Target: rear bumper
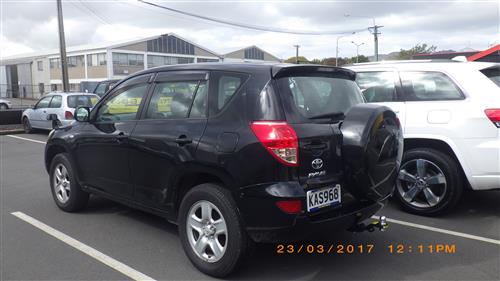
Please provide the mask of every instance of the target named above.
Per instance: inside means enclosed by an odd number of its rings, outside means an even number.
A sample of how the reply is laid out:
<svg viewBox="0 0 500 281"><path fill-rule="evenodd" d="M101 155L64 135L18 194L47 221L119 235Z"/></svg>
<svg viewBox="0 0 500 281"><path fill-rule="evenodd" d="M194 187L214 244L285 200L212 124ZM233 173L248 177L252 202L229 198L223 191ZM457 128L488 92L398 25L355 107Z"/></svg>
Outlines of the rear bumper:
<svg viewBox="0 0 500 281"><path fill-rule="evenodd" d="M465 139L457 142L460 146L461 150L465 157L466 163L469 169L466 171L472 190L479 190L500 189L500 138L478 138L476 139Z"/></svg>
<svg viewBox="0 0 500 281"><path fill-rule="evenodd" d="M255 242L287 242L305 239L319 233L331 232L348 229L362 221L369 218L384 206L390 194L376 201L370 200L361 201L354 198L347 189L342 188L342 203L336 206L324 208L312 213L308 213L306 208L306 192L303 187L296 182L283 182L243 188L237 200L241 214L245 222L247 232ZM302 211L298 214L286 214L277 207L276 202L283 200L302 200Z"/></svg>

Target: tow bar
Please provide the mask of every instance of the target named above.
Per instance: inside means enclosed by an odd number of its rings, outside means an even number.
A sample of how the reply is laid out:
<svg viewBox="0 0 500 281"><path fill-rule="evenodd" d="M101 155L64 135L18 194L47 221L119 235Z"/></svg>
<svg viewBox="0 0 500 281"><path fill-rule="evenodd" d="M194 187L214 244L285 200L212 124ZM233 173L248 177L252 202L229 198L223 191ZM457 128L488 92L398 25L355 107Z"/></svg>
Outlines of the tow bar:
<svg viewBox="0 0 500 281"><path fill-rule="evenodd" d="M369 224L361 223L358 224L351 228L350 230L354 232L365 232L363 231L373 232L377 229L381 231L385 231L388 227L389 226L387 223L386 218L385 216L381 216L376 220L375 220Z"/></svg>

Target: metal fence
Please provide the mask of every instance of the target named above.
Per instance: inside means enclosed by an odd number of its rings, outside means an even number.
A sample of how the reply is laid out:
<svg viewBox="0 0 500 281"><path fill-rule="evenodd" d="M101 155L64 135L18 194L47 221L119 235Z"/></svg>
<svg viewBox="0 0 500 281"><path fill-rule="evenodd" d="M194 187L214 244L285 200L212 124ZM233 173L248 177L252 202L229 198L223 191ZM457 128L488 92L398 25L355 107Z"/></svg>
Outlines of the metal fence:
<svg viewBox="0 0 500 281"><path fill-rule="evenodd" d="M26 108L30 106L35 103L41 97L51 91L51 89L44 86L39 85L27 84L14 85L0 84L0 99L5 99L11 101L13 108L21 109Z"/></svg>

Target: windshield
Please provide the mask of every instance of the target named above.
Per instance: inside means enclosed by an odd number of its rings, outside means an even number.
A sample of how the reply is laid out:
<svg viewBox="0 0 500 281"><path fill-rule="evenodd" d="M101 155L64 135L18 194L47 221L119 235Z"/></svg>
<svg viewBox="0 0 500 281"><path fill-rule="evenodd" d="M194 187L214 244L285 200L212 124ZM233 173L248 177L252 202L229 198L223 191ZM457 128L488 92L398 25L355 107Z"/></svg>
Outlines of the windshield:
<svg viewBox="0 0 500 281"><path fill-rule="evenodd" d="M347 79L323 77L287 77L278 79L279 87L285 98L292 111L303 118L312 118L326 114L339 113L345 113L354 105L364 102L362 95L357 84L353 81Z"/></svg>
<svg viewBox="0 0 500 281"><path fill-rule="evenodd" d="M86 107L92 107L96 104L98 100L97 96L91 95L72 95L67 97L67 104L69 108Z"/></svg>
<svg viewBox="0 0 500 281"><path fill-rule="evenodd" d="M493 67L492 67L481 70L482 71L480 72L486 76L499 87L500 87L500 66L495 66Z"/></svg>

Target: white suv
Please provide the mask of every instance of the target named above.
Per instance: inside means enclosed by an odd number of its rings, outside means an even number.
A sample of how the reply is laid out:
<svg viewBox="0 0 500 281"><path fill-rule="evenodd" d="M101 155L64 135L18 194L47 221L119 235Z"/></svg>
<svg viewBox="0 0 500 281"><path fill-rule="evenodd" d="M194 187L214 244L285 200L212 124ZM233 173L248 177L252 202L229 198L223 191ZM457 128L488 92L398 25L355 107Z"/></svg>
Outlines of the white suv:
<svg viewBox="0 0 500 281"><path fill-rule="evenodd" d="M356 80L367 101L382 104L390 107L397 113L403 128L405 143L405 151L395 194L404 209L413 213L424 215L438 215L450 210L458 201L464 188L479 190L500 189L500 64L479 62L431 61L394 61L392 62L366 63L347 67L357 72Z"/></svg>

